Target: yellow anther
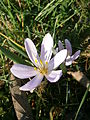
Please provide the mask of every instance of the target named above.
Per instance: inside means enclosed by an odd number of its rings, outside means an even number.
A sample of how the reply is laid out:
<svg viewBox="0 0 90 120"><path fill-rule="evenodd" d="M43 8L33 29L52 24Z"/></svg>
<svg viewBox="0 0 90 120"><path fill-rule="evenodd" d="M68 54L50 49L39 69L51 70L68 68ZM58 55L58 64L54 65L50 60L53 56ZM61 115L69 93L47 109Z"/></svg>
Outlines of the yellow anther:
<svg viewBox="0 0 90 120"><path fill-rule="evenodd" d="M35 63L39 62L37 61L39 60L35 59Z"/></svg>
<svg viewBox="0 0 90 120"><path fill-rule="evenodd" d="M43 65L42 59L41 61L40 59L40 64Z"/></svg>
<svg viewBox="0 0 90 120"><path fill-rule="evenodd" d="M34 70L37 70L36 66L35 68L34 66Z"/></svg>
<svg viewBox="0 0 90 120"><path fill-rule="evenodd" d="M45 64L48 65L48 62L46 60Z"/></svg>

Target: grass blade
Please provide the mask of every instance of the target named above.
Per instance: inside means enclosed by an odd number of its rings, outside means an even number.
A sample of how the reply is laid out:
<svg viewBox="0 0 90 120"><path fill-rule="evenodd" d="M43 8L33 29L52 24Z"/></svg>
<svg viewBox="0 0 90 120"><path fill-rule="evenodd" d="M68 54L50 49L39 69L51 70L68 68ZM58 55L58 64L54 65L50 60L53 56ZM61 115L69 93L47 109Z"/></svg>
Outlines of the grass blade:
<svg viewBox="0 0 90 120"><path fill-rule="evenodd" d="M5 5L1 0L0 2L3 7L8 13L8 14L10 17L12 21L14 28L16 27L15 24L16 23L14 18L11 12ZM9 5L9 7L10 7L10 6Z"/></svg>
<svg viewBox="0 0 90 120"><path fill-rule="evenodd" d="M20 47L23 51L24 50L26 49L20 45L13 40L2 33L0 32L1 37L2 36L13 43L17 45L16 46Z"/></svg>
<svg viewBox="0 0 90 120"><path fill-rule="evenodd" d="M28 58L26 52L22 49L16 44L14 42L8 41L9 45L11 45L15 50L26 58Z"/></svg>
<svg viewBox="0 0 90 120"><path fill-rule="evenodd" d="M26 58L28 58L26 53L24 47L23 47L14 41L10 38L9 38L2 33L0 31L0 35L7 39L9 44L19 53L22 55Z"/></svg>
<svg viewBox="0 0 90 120"><path fill-rule="evenodd" d="M41 19L42 21L43 17L45 17L50 14L63 0L59 0L56 3L55 0L52 0L52 1L46 5L46 7L36 17L35 20L38 21ZM55 4L53 5L53 3ZM55 3L54 2L55 2Z"/></svg>
<svg viewBox="0 0 90 120"><path fill-rule="evenodd" d="M85 93L82 99L78 109L76 114L74 120L76 120L80 110L83 104L88 93L89 88L90 90L90 85L89 85L86 91L85 92Z"/></svg>
<svg viewBox="0 0 90 120"><path fill-rule="evenodd" d="M0 46L0 49L4 55L5 55L13 61L17 63L23 64L27 64L25 65L29 64L24 60L19 57L15 54L9 50L5 48L2 46Z"/></svg>

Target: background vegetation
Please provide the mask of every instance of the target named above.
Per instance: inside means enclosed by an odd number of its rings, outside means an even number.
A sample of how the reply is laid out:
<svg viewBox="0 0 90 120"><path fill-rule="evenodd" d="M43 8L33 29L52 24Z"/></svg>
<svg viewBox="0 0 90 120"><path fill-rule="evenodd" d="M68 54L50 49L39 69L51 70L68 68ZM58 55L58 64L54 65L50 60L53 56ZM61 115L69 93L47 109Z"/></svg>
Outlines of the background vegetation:
<svg viewBox="0 0 90 120"><path fill-rule="evenodd" d="M1 0L0 3L0 120L16 120L15 114L12 102L9 87L10 82L11 84L10 77L10 68L13 64L12 60L24 63L24 60L28 60L26 53L23 48L24 46L24 40L28 37L32 39L35 44L40 54L40 45L45 34L49 32L53 37L56 48L59 39L64 43L65 38L69 39L71 43L73 48L73 52L79 49L81 50L81 55L77 61L74 64L67 68L69 70L75 71L79 70L83 72L89 79L90 77L90 21L90 4L89 0ZM84 87L69 75L64 75L58 82L53 84L49 83L44 83L32 94L28 92L28 100L32 108L33 114L36 120L50 120L49 113L53 114L52 115L54 120L74 120L77 111L80 106L80 102L85 101L81 108L78 115L77 120L90 120L90 93L86 94L86 88ZM81 98L85 95L84 99ZM4 53L3 55L2 50Z"/></svg>

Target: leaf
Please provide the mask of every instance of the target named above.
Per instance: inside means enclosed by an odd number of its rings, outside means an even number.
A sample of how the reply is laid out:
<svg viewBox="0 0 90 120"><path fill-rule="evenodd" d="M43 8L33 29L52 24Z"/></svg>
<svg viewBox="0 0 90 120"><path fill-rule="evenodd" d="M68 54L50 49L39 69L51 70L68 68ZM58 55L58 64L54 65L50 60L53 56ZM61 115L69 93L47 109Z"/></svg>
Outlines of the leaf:
<svg viewBox="0 0 90 120"><path fill-rule="evenodd" d="M7 42L19 53L25 57L28 58L26 52L19 46L17 46L19 45L14 42L10 41Z"/></svg>
<svg viewBox="0 0 90 120"><path fill-rule="evenodd" d="M24 60L19 57L8 49L7 49L2 46L0 46L0 49L4 55L5 55L13 61L17 63L24 64L28 65L30 63L28 63Z"/></svg>

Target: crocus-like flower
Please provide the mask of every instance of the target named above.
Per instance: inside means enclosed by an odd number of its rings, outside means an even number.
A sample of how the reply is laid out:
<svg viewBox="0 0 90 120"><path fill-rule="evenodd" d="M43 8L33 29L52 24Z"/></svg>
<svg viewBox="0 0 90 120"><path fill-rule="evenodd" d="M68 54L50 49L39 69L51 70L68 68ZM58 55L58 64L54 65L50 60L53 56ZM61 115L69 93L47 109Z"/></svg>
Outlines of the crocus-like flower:
<svg viewBox="0 0 90 120"><path fill-rule="evenodd" d="M17 77L21 79L23 79L33 77L31 80L21 87L20 86L20 90L27 91L31 91L35 89L39 84L40 86L41 81L42 81L44 76L46 77L48 81L53 82L55 82L59 80L62 75L62 70L54 70L52 69L56 69L65 59L67 55L67 51L66 49L62 50L59 52L51 59L52 54L53 40L50 34L48 32L48 35L47 33L43 39L41 46L41 53L40 58L37 52L36 48L33 42L28 38L25 40L25 48L29 58L35 66L35 67L25 65L21 64L14 64L11 69L12 74Z"/></svg>
<svg viewBox="0 0 90 120"><path fill-rule="evenodd" d="M68 39L65 39L65 44L67 51L67 56L65 61L65 65L68 66L72 64L72 62L78 58L80 54L80 50L77 51L77 53L76 51L74 55L72 55L72 48L71 44ZM58 45L59 51L63 50L64 48L64 47L61 41L59 39Z"/></svg>

